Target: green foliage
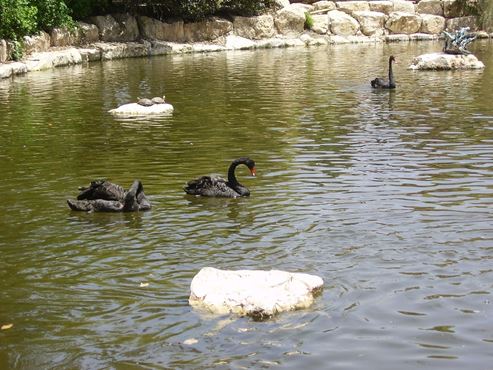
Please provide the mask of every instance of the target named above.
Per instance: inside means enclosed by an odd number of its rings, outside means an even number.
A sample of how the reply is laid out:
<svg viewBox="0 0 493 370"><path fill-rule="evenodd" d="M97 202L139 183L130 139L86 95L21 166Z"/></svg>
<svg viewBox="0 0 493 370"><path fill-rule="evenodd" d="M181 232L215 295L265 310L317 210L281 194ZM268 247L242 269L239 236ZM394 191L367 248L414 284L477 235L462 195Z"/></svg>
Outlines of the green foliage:
<svg viewBox="0 0 493 370"><path fill-rule="evenodd" d="M22 43L16 40L14 40L10 42L11 51L10 52L10 59L16 61L20 60L23 55L24 51L24 48Z"/></svg>
<svg viewBox="0 0 493 370"><path fill-rule="evenodd" d="M252 16L257 15L273 6L274 3L273 0L224 0L221 4L221 8L226 11L226 12L243 16Z"/></svg>
<svg viewBox="0 0 493 370"><path fill-rule="evenodd" d="M72 24L72 19L70 16L70 11L66 4L65 4L64 0L31 0L32 4L38 8L37 17L37 29L49 30L61 26L68 26Z"/></svg>
<svg viewBox="0 0 493 370"><path fill-rule="evenodd" d="M74 19L83 19L89 16L94 15L101 15L106 13L110 11L112 0L66 0L64 1L70 10L72 15Z"/></svg>
<svg viewBox="0 0 493 370"><path fill-rule="evenodd" d="M37 24L36 15L37 17L37 8L31 4L29 0L0 0L0 38L4 38L12 40L16 40L21 37L32 33L36 30Z"/></svg>
<svg viewBox="0 0 493 370"><path fill-rule="evenodd" d="M304 25L305 29L312 29L313 25L314 25L314 20L312 16L309 12L305 12L305 23Z"/></svg>

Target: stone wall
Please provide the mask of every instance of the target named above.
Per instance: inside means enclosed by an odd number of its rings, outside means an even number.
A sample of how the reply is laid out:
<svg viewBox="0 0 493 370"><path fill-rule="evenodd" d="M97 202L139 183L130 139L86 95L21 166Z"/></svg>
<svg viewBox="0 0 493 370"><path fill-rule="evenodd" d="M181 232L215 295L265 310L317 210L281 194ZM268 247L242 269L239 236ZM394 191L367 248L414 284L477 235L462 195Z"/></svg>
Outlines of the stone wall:
<svg viewBox="0 0 493 370"><path fill-rule="evenodd" d="M466 26L477 31L477 16L462 13L457 6L457 0L421 0L417 4L403 0L349 1L316 1L305 4L278 0L276 11L255 17L234 17L230 20L222 18L213 17L200 22L186 23L180 20L165 22L143 16L136 17L126 14L120 14L92 17L85 22L78 22L75 30L54 29L48 34L44 32L23 39L26 55L45 52L50 48L60 48L77 47L81 52L82 60L97 60L123 57L161 54L171 52L185 52L298 45L325 44L342 42L385 41L429 39L436 39L444 29L454 30ZM0 63L8 60L9 44L4 40L0 40ZM314 24L309 31L305 29L306 13L310 13ZM177 43L189 43L184 45Z"/></svg>

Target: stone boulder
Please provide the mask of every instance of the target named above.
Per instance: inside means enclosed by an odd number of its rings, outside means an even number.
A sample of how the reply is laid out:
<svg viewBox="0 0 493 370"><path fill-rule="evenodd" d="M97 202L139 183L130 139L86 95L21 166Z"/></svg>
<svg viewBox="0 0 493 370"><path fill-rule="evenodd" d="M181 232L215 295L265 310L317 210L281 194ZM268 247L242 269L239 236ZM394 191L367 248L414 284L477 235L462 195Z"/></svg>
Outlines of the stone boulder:
<svg viewBox="0 0 493 370"><path fill-rule="evenodd" d="M109 60L127 58L148 56L150 53L149 46L145 44L141 43L132 42L122 43L101 43L95 43L94 47L100 50L102 60Z"/></svg>
<svg viewBox="0 0 493 370"><path fill-rule="evenodd" d="M141 35L144 39L153 40L157 40L177 42L183 42L185 38L184 35L184 25L183 21L176 21L168 23L166 22L162 22L156 19L144 16L139 16L137 19L140 29Z"/></svg>
<svg viewBox="0 0 493 370"><path fill-rule="evenodd" d="M0 63L4 63L8 58L8 54L7 43L4 39L0 39Z"/></svg>
<svg viewBox="0 0 493 370"><path fill-rule="evenodd" d="M317 276L301 273L293 273L276 270L267 271L257 270L221 270L209 267L201 269L191 282L189 302L192 306L197 307L216 314L226 314L230 313L262 319L268 318L280 312L305 308L313 304L315 295L323 288L323 280Z"/></svg>
<svg viewBox="0 0 493 370"><path fill-rule="evenodd" d="M414 58L411 63L408 69L417 70L445 70L480 69L484 68L484 64L471 54L467 55L458 55L446 54L442 52L438 52L436 53L424 54Z"/></svg>
<svg viewBox="0 0 493 370"><path fill-rule="evenodd" d="M227 35L226 38L225 44L225 48L229 50L233 50L252 49L256 47L256 43L250 39L235 35Z"/></svg>
<svg viewBox="0 0 493 370"><path fill-rule="evenodd" d="M378 12L383 13L387 15L394 11L394 5L392 1L389 1L383 0L381 1L370 1L369 4L370 11Z"/></svg>
<svg viewBox="0 0 493 370"><path fill-rule="evenodd" d="M50 31L51 46L58 47L69 46L80 45L80 39L79 32L77 28L72 31L64 27L62 28L55 28Z"/></svg>
<svg viewBox="0 0 493 370"><path fill-rule="evenodd" d="M312 4L313 6L313 11L327 11L336 10L336 5L334 1L333 1L321 0L323 1L318 1Z"/></svg>
<svg viewBox="0 0 493 370"><path fill-rule="evenodd" d="M380 36L384 34L384 27L387 17L384 13L367 11L357 11L353 13L353 17L359 22L361 29L362 33L367 36Z"/></svg>
<svg viewBox="0 0 493 370"><path fill-rule="evenodd" d="M410 1L402 0L393 0L393 11L396 12L402 12L414 14L415 12L415 8L414 4Z"/></svg>
<svg viewBox="0 0 493 370"><path fill-rule="evenodd" d="M271 15L267 15L267 14L254 17L239 17L241 16L234 17L233 23L234 33L238 36L254 40L273 37L276 31L275 30L274 19Z"/></svg>
<svg viewBox="0 0 493 370"><path fill-rule="evenodd" d="M10 76L15 75L23 74L28 72L28 69L26 64L21 62L14 62L10 63L0 64L0 79L12 77Z"/></svg>
<svg viewBox="0 0 493 370"><path fill-rule="evenodd" d="M392 12L386 22L385 27L390 31L395 34L410 34L415 33L419 31L421 26L422 20L420 16L414 14L402 12Z"/></svg>
<svg viewBox="0 0 493 370"><path fill-rule="evenodd" d="M216 40L222 38L224 38L233 31L233 23L223 18L216 17L212 17L202 21L190 23L186 23L183 25L184 39L185 42L210 41Z"/></svg>
<svg viewBox="0 0 493 370"><path fill-rule="evenodd" d="M465 27L469 27L471 32L472 31L477 31L478 29L478 18L475 16L464 16L466 17L461 17L449 19L446 20L446 24L445 27L448 31L452 31L453 32L460 29L461 28Z"/></svg>
<svg viewBox="0 0 493 370"><path fill-rule="evenodd" d="M108 42L129 42L137 40L140 37L138 25L136 20L133 16L126 14L115 14L115 16L110 15L102 16L95 16L90 18L90 21L98 27L99 31L100 40Z"/></svg>
<svg viewBox="0 0 493 370"><path fill-rule="evenodd" d="M109 111L110 114L121 117L130 117L147 116L164 115L171 114L174 109L172 105L167 103L161 104L156 104L149 106L143 106L136 103L128 103L130 104L125 104Z"/></svg>
<svg viewBox="0 0 493 370"><path fill-rule="evenodd" d="M327 13L329 20L330 30L332 34L337 35L347 36L352 35L356 35L360 28L359 22L346 13L338 10L334 10Z"/></svg>
<svg viewBox="0 0 493 370"><path fill-rule="evenodd" d="M444 15L443 4L443 0L420 0L416 7L416 12L420 14L430 14L434 15L443 16Z"/></svg>
<svg viewBox="0 0 493 370"><path fill-rule="evenodd" d="M305 12L301 8L291 5L282 9L275 14L274 21L277 29L280 34L285 35L297 35L301 34L304 30L305 18Z"/></svg>
<svg viewBox="0 0 493 370"><path fill-rule="evenodd" d="M135 41L139 39L140 35L138 23L135 17L127 13L119 13L113 15L114 19L118 22L122 30L122 33L119 40L115 40L118 41L127 42L131 41Z"/></svg>
<svg viewBox="0 0 493 370"><path fill-rule="evenodd" d="M474 15L481 11L477 4L480 3L476 0L466 0L465 3L469 6L464 6L464 0L443 0L443 6L444 16L447 18L454 18Z"/></svg>
<svg viewBox="0 0 493 370"><path fill-rule="evenodd" d="M34 53L27 59L25 61L28 71L36 71L54 68L64 66L73 65L82 63L82 58L80 52L74 48L73 48L48 52L42 52Z"/></svg>
<svg viewBox="0 0 493 370"><path fill-rule="evenodd" d="M313 25L311 29L314 32L318 34L324 35L325 33L326 35L329 30L329 19L327 15L325 14L317 14L312 16L313 21Z"/></svg>
<svg viewBox="0 0 493 370"><path fill-rule="evenodd" d="M337 10L339 10L347 13L351 15L352 15L353 12L358 11L370 11L369 3L366 1L340 1L336 3L337 6Z"/></svg>
<svg viewBox="0 0 493 370"><path fill-rule="evenodd" d="M51 43L51 39L49 34L41 30L38 34L30 36L24 36L23 40L24 42L24 53L27 55L37 52L43 52L49 49Z"/></svg>
<svg viewBox="0 0 493 370"><path fill-rule="evenodd" d="M80 43L81 45L94 43L99 41L99 30L96 25L83 22L77 22L77 26L78 34L80 39Z"/></svg>
<svg viewBox="0 0 493 370"><path fill-rule="evenodd" d="M419 32L423 33L432 34L440 34L445 28L445 18L441 16L429 14L423 14L421 15L422 21L421 27Z"/></svg>
<svg viewBox="0 0 493 370"><path fill-rule="evenodd" d="M288 0L274 0L273 3L275 9L281 9L290 5L290 1Z"/></svg>

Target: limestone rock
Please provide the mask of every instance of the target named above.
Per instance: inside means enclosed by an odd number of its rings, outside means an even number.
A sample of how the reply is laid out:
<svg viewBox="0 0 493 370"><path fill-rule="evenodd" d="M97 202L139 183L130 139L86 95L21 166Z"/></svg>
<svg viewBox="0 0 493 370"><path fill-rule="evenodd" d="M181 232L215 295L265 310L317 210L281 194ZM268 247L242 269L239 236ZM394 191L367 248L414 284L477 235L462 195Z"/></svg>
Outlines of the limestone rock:
<svg viewBox="0 0 493 370"><path fill-rule="evenodd" d="M355 35L359 30L360 26L358 22L352 17L344 12L338 10L334 10L327 13L329 18L330 32L331 30L332 34L345 36L350 35Z"/></svg>
<svg viewBox="0 0 493 370"><path fill-rule="evenodd" d="M127 42L131 41L135 41L140 38L140 34L138 25L137 21L135 17L127 13L119 13L113 15L114 19L118 22L122 30L122 32L118 40L113 40L116 41Z"/></svg>
<svg viewBox="0 0 493 370"><path fill-rule="evenodd" d="M288 0L274 0L274 5L275 9L281 9L290 5L290 1Z"/></svg>
<svg viewBox="0 0 493 370"><path fill-rule="evenodd" d="M314 300L314 295L322 289L323 281L320 277L301 273L293 273L276 270L267 271L257 270L221 270L209 267L201 269L191 282L191 293L188 301L192 306L201 308L213 313L222 314L232 313L251 316L257 318L268 318L280 312L310 307Z"/></svg>
<svg viewBox="0 0 493 370"><path fill-rule="evenodd" d="M176 21L168 23L166 22L162 22L156 19L144 16L139 16L137 19L140 29L142 37L149 40L157 40L177 42L184 42L184 34L183 21Z"/></svg>
<svg viewBox="0 0 493 370"><path fill-rule="evenodd" d="M28 55L35 52L43 52L48 50L50 46L51 42L50 35L43 31L41 31L37 34L32 36L25 36L23 40L24 40L24 52Z"/></svg>
<svg viewBox="0 0 493 370"><path fill-rule="evenodd" d="M137 57L148 56L150 52L149 48L145 44L141 43L132 42L124 43L104 43L100 42L93 45L100 50L101 54L101 59L104 60L120 59L122 58Z"/></svg>
<svg viewBox="0 0 493 370"><path fill-rule="evenodd" d="M454 32L459 29L465 27L469 27L470 31L474 31L478 30L478 18L475 16L464 16L466 17L462 17L447 19L446 22L446 29L450 31Z"/></svg>
<svg viewBox="0 0 493 370"><path fill-rule="evenodd" d="M80 45L80 40L79 29L77 28L72 31L64 27L60 28L55 28L50 31L51 46L58 47Z"/></svg>
<svg viewBox="0 0 493 370"><path fill-rule="evenodd" d="M392 12L386 22L385 27L393 33L396 34L410 34L418 32L421 26L422 20L420 16L414 14L403 12Z"/></svg>
<svg viewBox="0 0 493 370"><path fill-rule="evenodd" d="M351 14L356 11L370 11L369 3L366 1L340 1L336 3L337 7L337 11L338 10Z"/></svg>
<svg viewBox="0 0 493 370"><path fill-rule="evenodd" d="M362 33L367 36L374 36L372 35L380 36L384 34L384 27L387 16L384 13L367 11L357 11L353 13L353 17L359 22L361 29Z"/></svg>
<svg viewBox="0 0 493 370"><path fill-rule="evenodd" d="M422 14L430 14L434 15L443 16L444 14L443 5L443 1L441 0L420 0L416 7L416 12Z"/></svg>
<svg viewBox="0 0 493 370"><path fill-rule="evenodd" d="M443 0L443 4L444 16L447 18L454 18L474 15L481 11L478 7L478 1L474 0ZM467 5L469 6L464 6L464 1Z"/></svg>
<svg viewBox="0 0 493 370"><path fill-rule="evenodd" d="M7 43L4 39L0 39L0 63L7 61L8 57L7 47Z"/></svg>
<svg viewBox="0 0 493 370"><path fill-rule="evenodd" d="M440 34L445 28L445 18L441 16L428 14L422 14L421 16L422 20L421 29L420 27L420 32L430 34Z"/></svg>
<svg viewBox="0 0 493 370"><path fill-rule="evenodd" d="M184 41L189 42L207 41L211 41L216 40L220 38L224 38L233 31L233 23L223 18L216 17L212 17L202 21L190 23L186 23L183 25L184 37Z"/></svg>
<svg viewBox="0 0 493 370"><path fill-rule="evenodd" d="M290 5L290 6L284 8L277 12L276 12L274 20L277 29L280 34L285 35L297 35L301 34L304 30L305 18L305 13L301 8Z"/></svg>
<svg viewBox="0 0 493 370"><path fill-rule="evenodd" d="M135 103L128 103L130 104L125 104L117 108L111 110L108 112L115 116L126 117L144 116L153 115L164 115L172 113L174 109L172 105L167 103L161 104L155 104L151 106L146 107Z"/></svg>
<svg viewBox="0 0 493 370"><path fill-rule="evenodd" d="M318 1L312 4L313 6L313 10L316 11L327 11L336 10L336 5L334 1L321 0L323 1Z"/></svg>
<svg viewBox="0 0 493 370"><path fill-rule="evenodd" d="M84 63L96 61L100 61L102 58L102 54L100 49L96 48L79 48L78 50L81 56L82 62Z"/></svg>
<svg viewBox="0 0 493 370"><path fill-rule="evenodd" d="M409 1L403 0L392 0L393 2L393 11L396 12L404 12L414 14L415 12L415 8L413 3Z"/></svg>
<svg viewBox="0 0 493 370"><path fill-rule="evenodd" d="M313 22L312 31L318 34L322 34L322 35L326 34L329 30L329 19L327 15L328 14L317 14L312 16Z"/></svg>
<svg viewBox="0 0 493 370"><path fill-rule="evenodd" d="M77 22L77 27L80 40L80 44L89 44L100 41L99 40L99 30L96 25L83 22Z"/></svg>
<svg viewBox="0 0 493 370"><path fill-rule="evenodd" d="M273 37L275 35L275 31L274 18L270 15L264 14L266 15L262 15L254 17L239 17L241 16L234 17L233 24L234 31L236 35L246 38L256 40L260 39Z"/></svg>
<svg viewBox="0 0 493 370"><path fill-rule="evenodd" d="M239 36L234 35L230 35L226 37L225 47L230 50L249 49L255 48L257 44L253 41L249 39Z"/></svg>
<svg viewBox="0 0 493 370"><path fill-rule="evenodd" d="M17 62L14 62L10 63L0 64L0 79L11 77L13 75L17 75L27 73L28 71L27 65L25 63Z"/></svg>
<svg viewBox="0 0 493 370"><path fill-rule="evenodd" d="M387 15L394 11L394 5L392 1L389 1L383 0L381 1L370 1L369 4L370 11L378 12L383 13Z"/></svg>
<svg viewBox="0 0 493 370"><path fill-rule="evenodd" d="M71 49L60 50L49 52L44 52L34 53L24 62L27 66L28 71L36 71L48 69L56 67L78 64L82 63L82 58L80 52L74 48L69 48Z"/></svg>
<svg viewBox="0 0 493 370"><path fill-rule="evenodd" d="M447 70L470 69L480 69L484 68L484 64L471 54L467 55L452 55L439 52L437 53L423 54L413 59L409 68L413 70Z"/></svg>
<svg viewBox="0 0 493 370"><path fill-rule="evenodd" d="M104 16L94 16L90 18L90 21L98 27L99 32L99 36L102 41L110 42L117 41L122 41L121 36L124 31L121 25L110 15Z"/></svg>

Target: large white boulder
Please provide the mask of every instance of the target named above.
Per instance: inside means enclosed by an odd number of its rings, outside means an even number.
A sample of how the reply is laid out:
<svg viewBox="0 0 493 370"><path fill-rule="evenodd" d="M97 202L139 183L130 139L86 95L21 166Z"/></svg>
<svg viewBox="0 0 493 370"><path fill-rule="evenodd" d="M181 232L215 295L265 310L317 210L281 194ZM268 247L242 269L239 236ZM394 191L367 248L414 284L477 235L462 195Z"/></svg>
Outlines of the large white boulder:
<svg viewBox="0 0 493 370"><path fill-rule="evenodd" d="M357 11L352 14L355 19L360 23L361 30L364 35L369 36L375 35L380 36L384 34L384 27L387 16L384 13L368 11Z"/></svg>
<svg viewBox="0 0 493 370"><path fill-rule="evenodd" d="M331 34L347 36L352 35L356 35L359 30L360 26L357 20L352 17L344 12L338 10L328 11L329 22Z"/></svg>
<svg viewBox="0 0 493 370"><path fill-rule="evenodd" d="M369 4L370 11L373 11L383 13L388 15L389 14L394 11L394 5L392 1L384 0L380 0L376 1L370 1Z"/></svg>
<svg viewBox="0 0 493 370"><path fill-rule="evenodd" d="M401 12L392 12L387 20L385 25L388 30L395 34L410 34L418 32L420 30L422 19L420 16L411 13Z"/></svg>
<svg viewBox="0 0 493 370"><path fill-rule="evenodd" d="M254 17L242 17L240 16L234 17L233 24L235 34L242 37L254 40L273 37L275 34L275 30L274 19L270 14L267 14Z"/></svg>
<svg viewBox="0 0 493 370"><path fill-rule="evenodd" d="M417 13L424 14L430 14L434 15L443 16L444 15L443 6L443 1L441 0L420 0L418 4L416 5L416 9Z"/></svg>
<svg viewBox="0 0 493 370"><path fill-rule="evenodd" d="M8 58L8 54L7 43L4 39L0 39L0 63L6 62Z"/></svg>
<svg viewBox="0 0 493 370"><path fill-rule="evenodd" d="M203 267L191 282L191 291L189 302L192 306L204 309L210 312L220 314L232 313L260 318L266 318L281 312L309 307L314 301L314 295L323 288L323 280L318 276L301 273L293 273L277 270L266 271L262 270L222 270L210 267Z"/></svg>
<svg viewBox="0 0 493 370"><path fill-rule="evenodd" d="M305 17L305 11L301 7L297 7L292 4L289 6L285 7L277 12L276 13L274 19L275 24L277 29L280 34L285 35L296 36L300 34L304 31Z"/></svg>
<svg viewBox="0 0 493 370"><path fill-rule="evenodd" d="M484 68L484 64L471 54L467 55L454 55L441 52L424 54L414 58L411 63L408 69L417 70L447 70L470 69L480 69Z"/></svg>
<svg viewBox="0 0 493 370"><path fill-rule="evenodd" d="M161 104L156 104L149 106L143 106L136 103L128 103L130 104L125 104L118 107L108 112L116 116L125 117L143 116L152 115L163 115L172 113L174 109L172 105L167 103Z"/></svg>
<svg viewBox="0 0 493 370"><path fill-rule="evenodd" d="M420 29L420 33L435 34L440 34L445 28L445 18L441 16L428 14L421 14L422 22Z"/></svg>

